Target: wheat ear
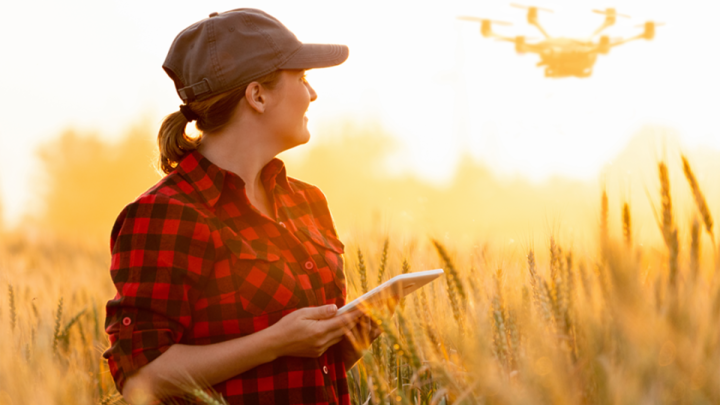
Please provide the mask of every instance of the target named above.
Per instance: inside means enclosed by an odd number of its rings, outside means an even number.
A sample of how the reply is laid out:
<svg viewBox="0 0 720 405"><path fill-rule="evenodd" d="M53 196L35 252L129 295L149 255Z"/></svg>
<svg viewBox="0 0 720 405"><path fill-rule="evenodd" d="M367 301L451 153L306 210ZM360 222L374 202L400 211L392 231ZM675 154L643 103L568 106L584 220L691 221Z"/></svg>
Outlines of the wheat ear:
<svg viewBox="0 0 720 405"><path fill-rule="evenodd" d="M362 292L366 293L368 292L367 275L367 269L364 261L364 257L361 250L359 248L357 252L358 258L358 271L360 276Z"/></svg>
<svg viewBox="0 0 720 405"><path fill-rule="evenodd" d="M630 209L629 205L626 201L623 205L622 215L623 237L625 244L628 248L632 246L632 226Z"/></svg>

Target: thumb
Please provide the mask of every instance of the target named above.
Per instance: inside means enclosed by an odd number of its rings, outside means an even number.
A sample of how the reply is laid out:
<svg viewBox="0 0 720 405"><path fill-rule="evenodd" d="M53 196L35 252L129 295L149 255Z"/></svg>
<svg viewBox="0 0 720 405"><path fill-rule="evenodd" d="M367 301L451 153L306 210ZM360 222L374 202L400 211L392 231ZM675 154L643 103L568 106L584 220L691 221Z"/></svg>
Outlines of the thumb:
<svg viewBox="0 0 720 405"><path fill-rule="evenodd" d="M322 320L332 318L336 313L338 309L334 303L330 305L326 305L317 307L308 308L308 314L306 315L306 319Z"/></svg>

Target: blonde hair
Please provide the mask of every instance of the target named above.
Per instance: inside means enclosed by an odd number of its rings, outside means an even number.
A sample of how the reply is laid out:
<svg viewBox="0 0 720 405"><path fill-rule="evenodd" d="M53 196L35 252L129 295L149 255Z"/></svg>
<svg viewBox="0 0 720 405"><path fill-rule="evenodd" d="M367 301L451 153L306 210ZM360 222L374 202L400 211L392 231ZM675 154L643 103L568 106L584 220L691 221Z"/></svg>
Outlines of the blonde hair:
<svg viewBox="0 0 720 405"><path fill-rule="evenodd" d="M188 153L197 148L205 134L219 131L228 124L234 113L237 105L245 95L248 84L217 95L205 100L191 102L186 105L197 117L195 126L201 133L200 137L192 138L186 134L185 129L188 121L181 111L174 112L165 117L158 133L159 167L163 172L167 174L173 171L178 164ZM280 79L280 69L273 72L254 81L272 90Z"/></svg>

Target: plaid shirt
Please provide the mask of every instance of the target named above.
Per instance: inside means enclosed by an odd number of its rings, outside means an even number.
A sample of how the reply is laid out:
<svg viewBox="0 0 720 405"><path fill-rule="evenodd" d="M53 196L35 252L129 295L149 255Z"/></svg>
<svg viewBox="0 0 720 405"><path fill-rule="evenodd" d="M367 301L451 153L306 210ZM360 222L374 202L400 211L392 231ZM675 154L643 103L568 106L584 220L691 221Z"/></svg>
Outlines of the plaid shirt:
<svg viewBox="0 0 720 405"><path fill-rule="evenodd" d="M295 309L335 303L339 308L345 304L345 281L342 256L345 247L338 239L325 197L318 188L286 176L283 162L275 158L262 169L261 176L277 221L262 214L250 204L241 178L214 165L195 150L185 158L174 171L124 209L113 226L111 242L111 275L118 292L115 298L107 303L106 331L109 335L111 346L104 354L120 392L129 375L156 358L173 344L206 345L252 334L270 326ZM344 364L337 344L317 358L281 357L213 386L231 404L350 404Z"/></svg>

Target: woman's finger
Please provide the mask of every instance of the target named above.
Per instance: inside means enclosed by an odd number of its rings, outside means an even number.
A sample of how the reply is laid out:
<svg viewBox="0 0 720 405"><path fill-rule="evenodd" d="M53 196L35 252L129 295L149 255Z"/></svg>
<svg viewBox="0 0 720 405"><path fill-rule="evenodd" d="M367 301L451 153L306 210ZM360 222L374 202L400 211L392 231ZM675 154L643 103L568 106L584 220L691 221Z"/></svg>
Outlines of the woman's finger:
<svg viewBox="0 0 720 405"><path fill-rule="evenodd" d="M340 340L341 342L343 337L342 336L330 340L326 345L325 349L323 350L325 351L330 347L340 342Z"/></svg>
<svg viewBox="0 0 720 405"><path fill-rule="evenodd" d="M341 339L345 336L350 333L351 334L354 329L354 325L345 325L345 326L328 331L327 334L331 339Z"/></svg>
<svg viewBox="0 0 720 405"><path fill-rule="evenodd" d="M357 323L360 317L360 315L356 313L348 313L333 318L323 322L324 329L326 333L330 333L331 331L344 330L348 330L353 328Z"/></svg>

